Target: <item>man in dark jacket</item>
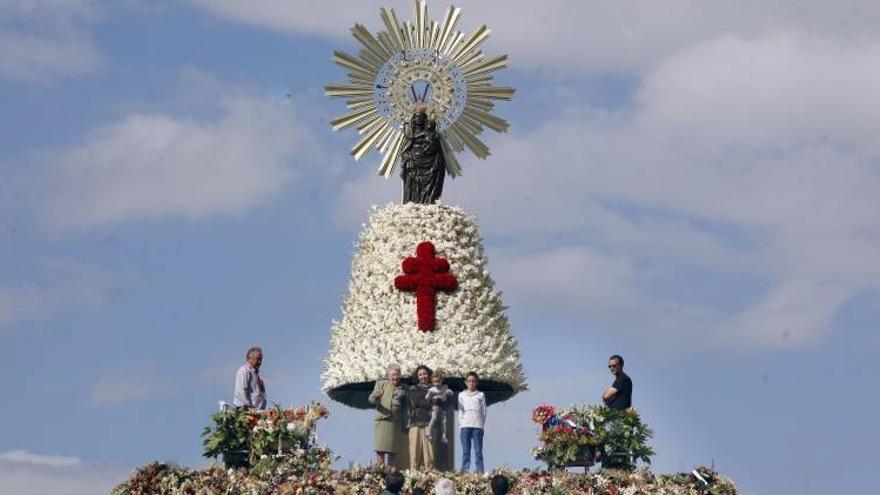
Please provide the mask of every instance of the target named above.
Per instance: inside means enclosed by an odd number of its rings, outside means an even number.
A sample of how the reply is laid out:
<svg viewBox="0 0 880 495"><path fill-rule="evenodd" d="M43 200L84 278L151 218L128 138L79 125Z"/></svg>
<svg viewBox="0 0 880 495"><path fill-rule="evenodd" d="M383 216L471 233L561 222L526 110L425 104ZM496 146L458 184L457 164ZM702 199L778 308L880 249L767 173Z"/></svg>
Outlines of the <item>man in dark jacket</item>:
<svg viewBox="0 0 880 495"><path fill-rule="evenodd" d="M612 409L623 410L632 407L632 381L628 375L623 371L624 363L624 359L619 355L613 355L609 358L608 367L615 379L611 387L607 388L603 391L602 398L605 405Z"/></svg>

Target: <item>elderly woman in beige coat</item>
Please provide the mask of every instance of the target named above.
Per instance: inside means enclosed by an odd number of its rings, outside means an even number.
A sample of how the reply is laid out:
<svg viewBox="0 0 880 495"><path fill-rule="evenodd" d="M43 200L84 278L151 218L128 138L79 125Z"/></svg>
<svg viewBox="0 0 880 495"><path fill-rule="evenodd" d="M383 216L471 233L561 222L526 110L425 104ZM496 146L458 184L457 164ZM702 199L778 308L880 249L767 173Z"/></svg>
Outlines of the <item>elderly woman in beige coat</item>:
<svg viewBox="0 0 880 495"><path fill-rule="evenodd" d="M387 379L377 381L373 391L368 398L370 404L374 406L376 410L374 443L377 456L377 464L382 466L387 464L393 468L400 468L400 454L405 455L407 449L406 436L407 406L408 402L407 391L401 381L401 374L400 367L396 365L390 365L387 371Z"/></svg>

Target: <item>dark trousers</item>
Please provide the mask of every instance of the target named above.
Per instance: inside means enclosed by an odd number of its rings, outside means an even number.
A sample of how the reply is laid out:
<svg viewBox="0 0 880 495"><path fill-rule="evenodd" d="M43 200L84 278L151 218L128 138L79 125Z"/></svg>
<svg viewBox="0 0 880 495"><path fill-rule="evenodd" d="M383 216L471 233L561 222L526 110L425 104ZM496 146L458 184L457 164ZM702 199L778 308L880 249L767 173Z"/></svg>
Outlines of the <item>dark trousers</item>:
<svg viewBox="0 0 880 495"><path fill-rule="evenodd" d="M461 472L466 472L470 469L471 445L473 445L475 458L476 472L484 473L483 448L483 437L484 431L482 428L462 427L460 433L463 454Z"/></svg>

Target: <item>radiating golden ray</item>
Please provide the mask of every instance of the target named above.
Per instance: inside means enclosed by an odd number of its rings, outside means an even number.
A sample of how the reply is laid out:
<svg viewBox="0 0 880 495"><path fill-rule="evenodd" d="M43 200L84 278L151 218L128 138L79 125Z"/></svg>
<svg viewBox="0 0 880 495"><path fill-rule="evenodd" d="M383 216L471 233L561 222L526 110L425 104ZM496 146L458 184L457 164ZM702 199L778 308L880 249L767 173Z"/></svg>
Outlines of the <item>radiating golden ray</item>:
<svg viewBox="0 0 880 495"><path fill-rule="evenodd" d="M461 62L457 65L467 74L475 66L481 63L483 60L482 52L476 51L471 51L470 53L462 57Z"/></svg>
<svg viewBox="0 0 880 495"><path fill-rule="evenodd" d="M468 96L489 98L491 99L511 101L515 93L515 89L508 87L495 87L493 88L482 88L470 89L469 87Z"/></svg>
<svg viewBox="0 0 880 495"><path fill-rule="evenodd" d="M431 48L436 50L439 39L440 29L438 24L434 20L430 24L429 32L430 30L429 40L428 44Z"/></svg>
<svg viewBox="0 0 880 495"><path fill-rule="evenodd" d="M413 38L415 31L413 26L410 21L405 21L403 25L404 27L404 37L406 44L407 48L412 49L416 47L416 43Z"/></svg>
<svg viewBox="0 0 880 495"><path fill-rule="evenodd" d="M374 79L370 79L364 78L358 75L348 72L350 82L357 85L367 86L372 87L374 83Z"/></svg>
<svg viewBox="0 0 880 495"><path fill-rule="evenodd" d="M441 50L442 53L448 55L454 51L463 42L464 38L464 33L458 32L449 38L447 42Z"/></svg>
<svg viewBox="0 0 880 495"><path fill-rule="evenodd" d="M384 65L385 61L380 59L373 54L367 49L361 49L358 54L359 58L367 62L375 67L380 67Z"/></svg>
<svg viewBox="0 0 880 495"><path fill-rule="evenodd" d="M469 36L466 41L450 55L454 62L458 63L461 57L466 56L470 51L474 49L487 39L491 31L486 25L483 25Z"/></svg>
<svg viewBox="0 0 880 495"><path fill-rule="evenodd" d="M334 52L333 60L336 64L341 66L356 74L369 80L370 77L375 75L378 68L374 66L365 60L354 57L344 52L338 51Z"/></svg>
<svg viewBox="0 0 880 495"><path fill-rule="evenodd" d="M381 138L377 144L377 150L384 156L388 150L394 140L397 136L399 130L391 128L389 132Z"/></svg>
<svg viewBox="0 0 880 495"><path fill-rule="evenodd" d="M446 142L448 147L453 151L453 155L455 154L464 152L465 146L463 140L458 136L457 132L453 129L448 129L446 133L444 133L443 138Z"/></svg>
<svg viewBox="0 0 880 495"><path fill-rule="evenodd" d="M374 146L380 153L384 153L387 149L387 145L395 134L396 130L390 125L383 133L377 141Z"/></svg>
<svg viewBox="0 0 880 495"><path fill-rule="evenodd" d="M368 50L380 60L387 60L393 53L386 50L378 40L361 24L356 24L351 30L354 37Z"/></svg>
<svg viewBox="0 0 880 495"><path fill-rule="evenodd" d="M455 28L461 13L461 9L451 6L447 10L445 15L441 32L441 37L438 43L437 47L441 52L446 53L445 50L446 45L451 41L455 34Z"/></svg>
<svg viewBox="0 0 880 495"><path fill-rule="evenodd" d="M329 97L346 97L367 96L372 97L373 93L373 88L369 86L359 85L329 85L325 87L325 95Z"/></svg>
<svg viewBox="0 0 880 495"><path fill-rule="evenodd" d="M414 40L417 46L422 47L427 45L425 38L426 27L427 5L424 0L417 0L414 7L414 23L415 35Z"/></svg>
<svg viewBox="0 0 880 495"><path fill-rule="evenodd" d="M492 83L494 76L490 73L478 76L469 78L468 77L467 82L468 88L488 87L492 86Z"/></svg>
<svg viewBox="0 0 880 495"><path fill-rule="evenodd" d="M386 177L390 176L394 165L398 158L398 155L402 146L404 138L404 134L399 131L393 135L394 137L389 141L390 145L385 153L379 170L380 174Z"/></svg>
<svg viewBox="0 0 880 495"><path fill-rule="evenodd" d="M377 110L374 108L367 108L350 112L331 121L331 125L334 131L340 130L356 124L378 114Z"/></svg>
<svg viewBox="0 0 880 495"><path fill-rule="evenodd" d="M494 104L492 102L480 99L474 98L470 98L468 101L468 105L472 106L483 111L488 112L494 108Z"/></svg>
<svg viewBox="0 0 880 495"><path fill-rule="evenodd" d="M488 147L472 133L463 129L456 129L456 132L467 147L469 149L479 158L484 159L489 156L490 152Z"/></svg>
<svg viewBox="0 0 880 495"><path fill-rule="evenodd" d="M380 126L383 122L387 121L379 116L376 116L376 117L360 124L357 129L359 134L363 134L369 132L374 129Z"/></svg>
<svg viewBox="0 0 880 495"><path fill-rule="evenodd" d="M352 148L350 152L354 157L356 161L357 161L370 150L371 146L383 135L384 131L390 127L390 122L385 121L377 128L364 135L358 143Z"/></svg>
<svg viewBox="0 0 880 495"><path fill-rule="evenodd" d="M483 130L482 125L474 119L468 115L464 113L459 119L456 124L456 125L461 127L464 131L467 131L475 135L480 134Z"/></svg>
<svg viewBox="0 0 880 495"><path fill-rule="evenodd" d="M505 120L492 114L496 100L509 101L515 94L514 88L493 86L493 73L507 66L507 54L486 58L479 48L489 37L491 31L485 24L466 35L457 29L462 10L453 6L447 7L441 21L430 20L426 0L414 0L412 18L401 22L393 8L382 8L379 16L386 30L373 34L362 24L355 24L350 31L360 46L357 57L343 51L334 51L332 61L346 71L349 83L325 86L325 94L332 98L343 98L349 112L330 121L333 131L355 126L360 136L350 152L357 162L374 148L382 154L379 173L387 177L393 172L406 139L403 129L415 104L426 104L438 114L437 126L448 172L453 177L461 175L462 170L456 154L467 149L483 160L490 154L489 148L477 137L486 128L505 133L509 126ZM419 100L413 85L419 80L427 80L431 88L430 98Z"/></svg>
<svg viewBox="0 0 880 495"><path fill-rule="evenodd" d="M354 99L346 102L346 108L353 110L367 107L374 106L372 99L368 99L360 100Z"/></svg>
<svg viewBox="0 0 880 495"><path fill-rule="evenodd" d="M441 139L441 145L446 163L447 170L451 177L456 177L462 175L462 169L455 155L455 150L450 145L446 136L442 136Z"/></svg>
<svg viewBox="0 0 880 495"><path fill-rule="evenodd" d="M508 56L505 54L481 62L468 70L467 73L469 78L473 78L485 74L499 70L507 66Z"/></svg>
<svg viewBox="0 0 880 495"><path fill-rule="evenodd" d="M507 122L503 119L482 111L470 108L466 108L463 114L469 116L481 124L486 126L498 132L506 132L508 128Z"/></svg>
<svg viewBox="0 0 880 495"><path fill-rule="evenodd" d="M387 31L390 35L391 39L394 43L395 51L399 51L405 49L404 41L401 35L401 31L400 26L393 8L382 8L380 15L386 27Z"/></svg>
<svg viewBox="0 0 880 495"><path fill-rule="evenodd" d="M383 31L377 34L377 39L386 51L392 54L397 52L396 44L392 36L387 31Z"/></svg>

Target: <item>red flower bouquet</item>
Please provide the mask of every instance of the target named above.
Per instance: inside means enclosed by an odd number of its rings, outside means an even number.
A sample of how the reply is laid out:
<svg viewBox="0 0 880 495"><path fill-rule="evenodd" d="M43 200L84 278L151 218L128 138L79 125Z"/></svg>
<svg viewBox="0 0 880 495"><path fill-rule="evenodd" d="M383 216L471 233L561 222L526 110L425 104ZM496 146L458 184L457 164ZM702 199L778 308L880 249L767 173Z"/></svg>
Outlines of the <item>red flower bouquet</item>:
<svg viewBox="0 0 880 495"><path fill-rule="evenodd" d="M545 425L555 414L555 410L552 406L546 405L542 405L535 408L533 412L532 418L533 422L538 424Z"/></svg>

